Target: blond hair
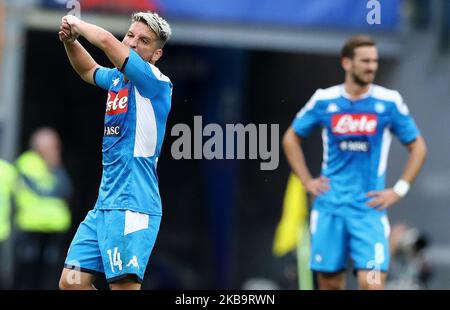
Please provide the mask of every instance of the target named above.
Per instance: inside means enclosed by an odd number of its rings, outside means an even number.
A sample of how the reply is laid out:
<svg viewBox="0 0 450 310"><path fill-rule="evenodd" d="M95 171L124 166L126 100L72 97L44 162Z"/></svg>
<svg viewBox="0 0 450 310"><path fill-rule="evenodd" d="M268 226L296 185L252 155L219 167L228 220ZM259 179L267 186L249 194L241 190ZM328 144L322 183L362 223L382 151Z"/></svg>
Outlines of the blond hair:
<svg viewBox="0 0 450 310"><path fill-rule="evenodd" d="M149 11L147 12L137 12L132 15L132 22L142 22L146 24L150 29L154 31L158 38L160 48L162 48L165 44L170 38L172 33L171 28L168 22L157 14Z"/></svg>

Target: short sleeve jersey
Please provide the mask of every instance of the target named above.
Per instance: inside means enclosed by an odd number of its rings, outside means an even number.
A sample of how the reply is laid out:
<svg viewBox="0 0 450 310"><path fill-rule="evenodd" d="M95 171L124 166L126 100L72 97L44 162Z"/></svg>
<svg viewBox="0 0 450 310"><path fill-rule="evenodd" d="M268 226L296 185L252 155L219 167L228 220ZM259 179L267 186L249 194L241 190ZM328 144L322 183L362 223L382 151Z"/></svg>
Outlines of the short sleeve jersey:
<svg viewBox="0 0 450 310"><path fill-rule="evenodd" d="M95 208L100 209L124 209L154 215L162 215L157 172L157 162L160 155L166 128L166 122L171 106L172 84L169 78L160 72L157 67L143 60L134 50L130 49L130 54L120 72L118 69L98 68L94 74L95 84L108 92L104 123L104 134L102 148L102 158L103 170L98 199Z"/></svg>
<svg viewBox="0 0 450 310"><path fill-rule="evenodd" d="M292 127L300 137L307 137L315 126L321 127L322 131L323 148L322 175L330 178L330 190L317 199L334 204L351 204L360 206L367 201L366 193L371 190L381 190L385 188L385 175L392 134L396 135L403 144L408 144L414 141L420 133L413 119L410 115L407 106L398 92L373 84L367 94L358 100L351 100L346 93L343 85L338 85L325 89L318 89L307 103L296 116L292 123Z"/></svg>

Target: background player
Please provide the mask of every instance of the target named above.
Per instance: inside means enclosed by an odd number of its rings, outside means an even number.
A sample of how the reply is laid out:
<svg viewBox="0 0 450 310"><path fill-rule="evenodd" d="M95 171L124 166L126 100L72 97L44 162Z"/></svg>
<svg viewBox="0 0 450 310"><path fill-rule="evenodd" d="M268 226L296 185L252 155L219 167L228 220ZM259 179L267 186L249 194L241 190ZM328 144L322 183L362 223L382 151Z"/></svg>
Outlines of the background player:
<svg viewBox="0 0 450 310"><path fill-rule="evenodd" d="M166 121L171 105L172 84L169 79L159 71L155 64L162 56L162 48L171 35L170 25L155 13L140 12L133 15L131 25L122 42L118 41L111 33L97 26L84 22L73 16L65 16L62 20L61 30L59 36L65 47L69 59L74 69L84 81L108 90L105 118L103 145L103 173L97 201L95 206L80 225L70 246L59 284L61 289L91 289L96 273L104 273L111 289L140 289L145 271L158 231L162 212L156 168L165 132ZM100 67L76 39L79 34L105 53L114 65L113 69Z"/></svg>
<svg viewBox="0 0 450 310"><path fill-rule="evenodd" d="M378 68L378 55L374 40L366 36L354 36L347 41L341 52L341 64L345 72L345 83L325 89L318 89L309 101L300 111L284 135L283 146L291 168L298 175L309 192L316 196L311 214L311 230L312 238L311 269L318 271L319 289L343 289L345 285L344 272L348 255L352 258L358 277L358 282L361 289L383 289L389 262L388 238L390 229L385 209L396 203L408 192L410 185L416 177L424 162L426 155L426 147L423 139L402 98L398 92L372 84ZM400 180L391 188L385 189L385 173L389 148L391 140L391 133L395 134L408 149L409 157ZM306 164L301 146L302 139L307 137L315 126L321 126L324 152L321 176L317 178L312 177Z"/></svg>

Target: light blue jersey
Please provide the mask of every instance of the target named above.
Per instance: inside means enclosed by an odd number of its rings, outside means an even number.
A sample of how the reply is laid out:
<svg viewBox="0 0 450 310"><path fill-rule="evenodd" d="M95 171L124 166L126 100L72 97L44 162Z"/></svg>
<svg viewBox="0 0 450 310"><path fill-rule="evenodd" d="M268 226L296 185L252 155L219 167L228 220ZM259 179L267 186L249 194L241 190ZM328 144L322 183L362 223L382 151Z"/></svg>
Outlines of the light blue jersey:
<svg viewBox="0 0 450 310"><path fill-rule="evenodd" d="M142 59L134 50L130 49L130 54L121 71L115 69L99 68L94 75L95 84L109 92L106 107L102 152L103 173L97 202L95 208L102 210L118 209L135 211L152 215L162 215L161 200L159 192L157 172L156 168L164 137L167 118L171 107L172 84L168 78L160 72L158 68ZM125 81L125 75L130 81Z"/></svg>
<svg viewBox="0 0 450 310"><path fill-rule="evenodd" d="M352 258L356 269L380 270L386 272L389 265L390 256L388 243L390 230L389 222L385 211L367 205L369 198L365 197L368 191L385 189L385 175L392 133L398 137L403 144L408 144L414 141L420 134L418 129L399 93L373 84L369 91L358 100L351 100L342 84L325 89L319 89L297 115L292 124L295 131L300 137L307 137L315 126L322 127L323 158L321 175L330 179L330 190L316 197L311 214L311 268L316 271L334 273L346 269L348 255Z"/></svg>
<svg viewBox="0 0 450 310"><path fill-rule="evenodd" d="M168 114L171 106L172 84L155 66L144 61L134 50L130 49L130 54L121 70L101 68L94 73L94 80L97 85L109 92L106 106L103 145L103 173L98 197L94 210L90 211L79 227L70 246L65 263L65 268L74 269L90 273L104 273L109 283L134 274L139 282L143 281L147 264L157 237L162 214L156 167L163 141Z"/></svg>
<svg viewBox="0 0 450 310"><path fill-rule="evenodd" d="M349 204L358 208L364 208L365 202L367 202L366 193L372 190L381 190L385 188L385 175L389 150L393 132L403 144L408 144L414 141L420 134L416 125L400 95L397 91L387 89L374 84L363 98L356 100L350 100L342 84L326 89L319 89L297 115L292 124L295 131L300 137L307 137L315 126L320 126L322 130L323 150L322 175L330 179L330 190L316 199L318 200L336 205Z"/></svg>

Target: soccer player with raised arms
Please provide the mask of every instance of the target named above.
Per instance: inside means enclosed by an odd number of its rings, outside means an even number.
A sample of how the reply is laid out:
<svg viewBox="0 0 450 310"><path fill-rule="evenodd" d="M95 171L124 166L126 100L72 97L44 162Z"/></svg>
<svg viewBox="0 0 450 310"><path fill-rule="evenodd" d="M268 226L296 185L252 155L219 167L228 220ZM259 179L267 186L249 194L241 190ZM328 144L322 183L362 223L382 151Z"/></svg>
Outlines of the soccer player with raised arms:
<svg viewBox="0 0 450 310"><path fill-rule="evenodd" d="M375 42L368 36L356 36L348 39L341 52L341 64L345 72L345 83L325 89L318 89L296 116L283 138L283 146L290 166L311 194L315 196L310 225L312 242L311 257L311 268L318 273L319 289L345 289L344 272L349 255L357 272L359 288L364 289L383 289L390 260L388 241L390 229L386 209L399 201L408 192L410 185L418 174L425 160L426 154L426 145L399 92L373 84L378 67L378 55ZM407 147L409 157L400 180L391 188L385 188L385 178L388 155L392 133ZM315 126L322 128L323 156L321 176L317 178L312 177L306 164L301 146L302 140L307 137Z"/></svg>
<svg viewBox="0 0 450 310"><path fill-rule="evenodd" d="M163 53L162 48L172 34L169 24L156 13L140 12L133 15L131 24L122 42L116 39L110 32L70 15L63 17L59 37L63 43L71 65L84 81L108 91L105 113L102 152L103 173L96 204L79 226L69 249L59 284L60 289L94 289L93 284L96 274L104 274L111 289L140 289L148 261L158 233L162 213L157 174L157 164L163 141L167 118L171 107L172 83L155 65ZM100 67L76 39L81 36L105 53L115 68ZM92 109L102 109L102 104L92 105Z"/></svg>

